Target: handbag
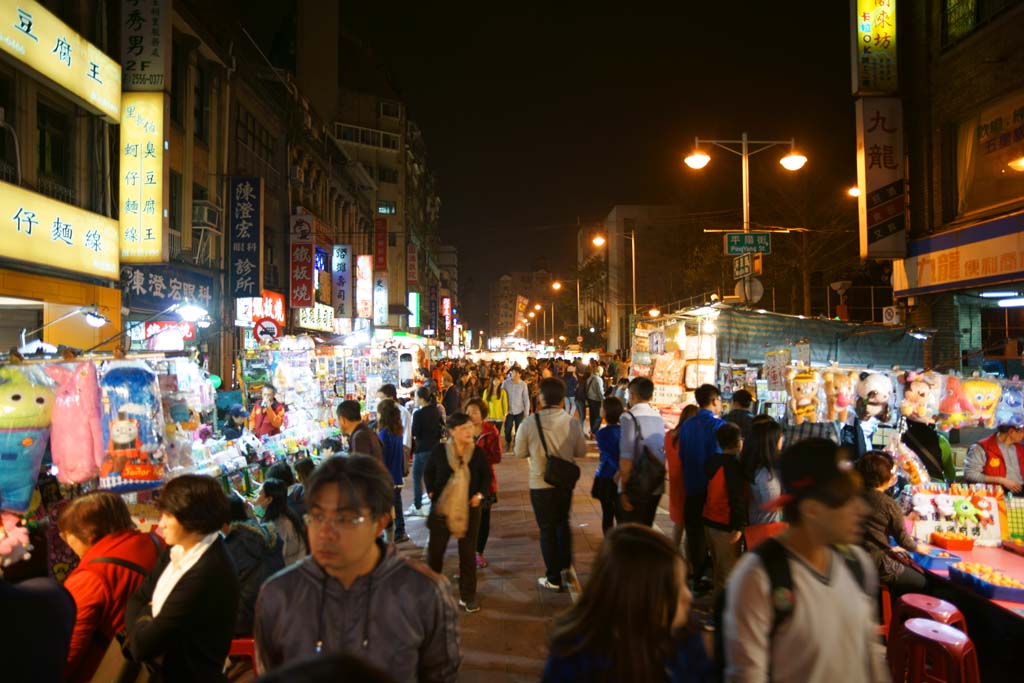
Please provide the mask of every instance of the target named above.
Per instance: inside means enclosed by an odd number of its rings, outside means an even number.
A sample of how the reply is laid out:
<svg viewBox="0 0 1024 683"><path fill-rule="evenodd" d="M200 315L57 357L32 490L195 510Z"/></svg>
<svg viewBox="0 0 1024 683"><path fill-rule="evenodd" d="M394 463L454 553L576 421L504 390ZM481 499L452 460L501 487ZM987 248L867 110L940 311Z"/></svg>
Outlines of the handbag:
<svg viewBox="0 0 1024 683"><path fill-rule="evenodd" d="M539 413L534 414L540 440L546 457L546 463L543 477L545 482L554 487L572 491L580 477L580 467L573 462L552 454L549 450L544 436Z"/></svg>
<svg viewBox="0 0 1024 683"><path fill-rule="evenodd" d="M639 447L635 449L633 461L634 465L630 477L624 487L624 491L632 501L640 500L647 497L659 496L664 493L666 474L665 466L651 451L644 441L644 437L638 421L631 411L625 411L633 419L636 431L636 442Z"/></svg>

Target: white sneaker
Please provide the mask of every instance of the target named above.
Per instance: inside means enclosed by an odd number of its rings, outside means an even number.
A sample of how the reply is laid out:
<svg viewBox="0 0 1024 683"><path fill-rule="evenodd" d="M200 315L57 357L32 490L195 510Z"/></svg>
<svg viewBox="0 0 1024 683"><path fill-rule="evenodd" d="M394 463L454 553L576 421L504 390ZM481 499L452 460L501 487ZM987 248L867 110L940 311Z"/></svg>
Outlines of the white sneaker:
<svg viewBox="0 0 1024 683"><path fill-rule="evenodd" d="M427 512L421 508L422 509L417 509L416 507L411 505L404 513L405 517L427 517Z"/></svg>
<svg viewBox="0 0 1024 683"><path fill-rule="evenodd" d="M556 592L562 592L562 587L558 585L552 583L545 577L539 577L537 582L540 587L549 590Z"/></svg>

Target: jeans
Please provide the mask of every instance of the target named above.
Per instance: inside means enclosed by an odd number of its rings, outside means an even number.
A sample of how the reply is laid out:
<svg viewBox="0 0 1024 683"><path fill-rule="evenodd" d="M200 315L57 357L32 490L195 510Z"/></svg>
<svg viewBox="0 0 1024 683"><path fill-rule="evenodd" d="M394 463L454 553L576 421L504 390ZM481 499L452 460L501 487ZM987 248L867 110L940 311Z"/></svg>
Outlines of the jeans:
<svg viewBox="0 0 1024 683"><path fill-rule="evenodd" d="M602 401L588 399L587 403L590 411L590 423L591 433L596 436L597 431L601 428L601 407Z"/></svg>
<svg viewBox="0 0 1024 683"><path fill-rule="evenodd" d="M638 500L629 499L633 509L632 511L626 511L622 506L620 497L618 503L618 517L620 523L635 523L650 527L654 526L653 525L661 495L657 496L646 496Z"/></svg>
<svg viewBox="0 0 1024 683"><path fill-rule="evenodd" d="M423 477L425 466L430 454L430 451L422 451L414 454L412 469L413 487L413 505L416 510L420 510L422 497L424 492Z"/></svg>
<svg viewBox="0 0 1024 683"><path fill-rule="evenodd" d="M466 535L458 540L460 600L468 602L475 600L477 585L475 553L481 518L481 507L469 507L469 522ZM438 573L442 573L444 556L451 534L445 519L435 514L432 510L427 519L427 527L429 531L429 537L427 550L428 564L432 570Z"/></svg>
<svg viewBox="0 0 1024 683"><path fill-rule="evenodd" d="M572 565L571 532L569 526L569 516L572 498L572 490L556 488L548 489L530 489L530 498L539 530L541 550L546 570L546 578L551 584L560 586L562 582L561 573Z"/></svg>
<svg viewBox="0 0 1024 683"><path fill-rule="evenodd" d="M577 413L581 428L585 425L586 408L586 401L577 399L574 399L576 405Z"/></svg>
<svg viewBox="0 0 1024 683"><path fill-rule="evenodd" d="M490 526L491 508L492 504L486 499L480 505L481 514L480 523L476 547L476 552L482 556L489 536Z"/></svg>
<svg viewBox="0 0 1024 683"><path fill-rule="evenodd" d="M684 504L684 522L686 533L686 556L690 570L688 575L695 582L702 578L707 567L707 557L708 553L704 529L703 516L703 510L706 499L706 493L698 495L687 494Z"/></svg>
<svg viewBox="0 0 1024 683"><path fill-rule="evenodd" d="M520 426L524 419L524 413L520 413L514 414L510 413L506 415L504 427L504 433L506 442L512 443L512 427L514 422L517 434Z"/></svg>
<svg viewBox="0 0 1024 683"><path fill-rule="evenodd" d="M405 535L406 531L405 526L404 512L402 507L403 503L402 498L402 486L394 486L394 518L393 523L395 536L400 536Z"/></svg>
<svg viewBox="0 0 1024 683"><path fill-rule="evenodd" d="M602 531L605 536L614 525L617 521L623 521L621 516L622 512L618 503L619 498L617 485L612 478L603 477L595 477L592 489L592 495L600 502L602 513Z"/></svg>

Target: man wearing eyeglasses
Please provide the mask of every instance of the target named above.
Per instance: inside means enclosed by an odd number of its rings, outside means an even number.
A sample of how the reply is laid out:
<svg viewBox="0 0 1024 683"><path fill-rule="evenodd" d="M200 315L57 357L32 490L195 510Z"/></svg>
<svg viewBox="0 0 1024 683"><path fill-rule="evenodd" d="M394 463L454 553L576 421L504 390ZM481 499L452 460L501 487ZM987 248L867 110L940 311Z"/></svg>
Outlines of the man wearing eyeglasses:
<svg viewBox="0 0 1024 683"><path fill-rule="evenodd" d="M446 683L455 681L461 660L459 632L455 604L442 578L418 562L403 558L379 539L389 523L393 504L393 480L381 462L371 457L355 455L345 458L331 458L319 466L306 485L307 522L311 555L270 578L261 589L256 608L255 637L260 673L270 672L294 661L320 654L352 654L389 671L398 683Z"/></svg>

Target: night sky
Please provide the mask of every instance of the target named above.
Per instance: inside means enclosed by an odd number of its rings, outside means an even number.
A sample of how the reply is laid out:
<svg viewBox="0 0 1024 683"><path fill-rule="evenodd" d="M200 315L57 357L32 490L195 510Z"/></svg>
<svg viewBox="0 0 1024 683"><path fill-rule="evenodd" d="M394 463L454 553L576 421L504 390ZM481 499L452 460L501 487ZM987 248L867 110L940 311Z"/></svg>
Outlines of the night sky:
<svg viewBox="0 0 1024 683"><path fill-rule="evenodd" d="M745 129L753 138L795 138L809 160L804 170L838 193L855 183L855 136L850 79L849 4L843 0L801 0L786 3L738 2L674 2L655 12L601 3L544 3L540 9L521 9L514 15L477 15L458 11L462 3L343 3L342 21L389 63L411 114L425 132L430 163L440 181L442 238L459 246L462 316L470 327L486 326L488 285L505 269L527 269L544 260L562 273L572 269L576 219L600 221L615 203L680 203L693 210L740 210L739 162L720 154L701 175L681 168L680 157L692 147L692 137L737 138ZM774 164L777 154L751 163Z"/></svg>

